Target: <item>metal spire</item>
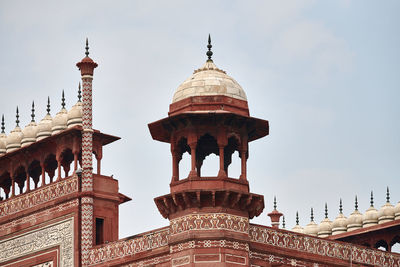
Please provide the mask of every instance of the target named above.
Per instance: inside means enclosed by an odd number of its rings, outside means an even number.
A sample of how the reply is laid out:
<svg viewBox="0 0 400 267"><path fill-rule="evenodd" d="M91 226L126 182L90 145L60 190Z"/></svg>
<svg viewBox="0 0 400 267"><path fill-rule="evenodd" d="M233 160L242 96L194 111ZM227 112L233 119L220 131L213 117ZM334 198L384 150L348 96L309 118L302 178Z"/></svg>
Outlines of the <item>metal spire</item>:
<svg viewBox="0 0 400 267"><path fill-rule="evenodd" d="M298 211L296 211L296 225L299 225L299 218Z"/></svg>
<svg viewBox="0 0 400 267"><path fill-rule="evenodd" d="M314 220L313 208L311 208L311 222L315 221Z"/></svg>
<svg viewBox="0 0 400 267"><path fill-rule="evenodd" d="M355 197L355 209L357 212L358 208L358 203L357 194Z"/></svg>
<svg viewBox="0 0 400 267"><path fill-rule="evenodd" d="M35 116L35 112L34 101L32 102L32 106L31 113L32 111L31 115L31 119L32 117L31 122L35 122L35 118L34 120Z"/></svg>
<svg viewBox="0 0 400 267"><path fill-rule="evenodd" d="M283 216L282 225L282 227L284 230L286 226L285 221L285 216Z"/></svg>
<svg viewBox="0 0 400 267"><path fill-rule="evenodd" d="M1 133L5 133L5 125L4 118L4 114L2 115L1 130L2 130Z"/></svg>
<svg viewBox="0 0 400 267"><path fill-rule="evenodd" d="M275 211L277 207L276 196L274 196L274 209Z"/></svg>
<svg viewBox="0 0 400 267"><path fill-rule="evenodd" d="M47 110L46 108L47 114L48 115L50 115L50 100L48 96Z"/></svg>
<svg viewBox="0 0 400 267"><path fill-rule="evenodd" d="M387 187L387 191L386 196L387 203L390 203L390 198L389 187Z"/></svg>
<svg viewBox="0 0 400 267"><path fill-rule="evenodd" d="M89 47L88 42L88 38L86 38L86 46L85 48L86 50L85 54L88 58L89 52Z"/></svg>
<svg viewBox="0 0 400 267"><path fill-rule="evenodd" d="M17 105L16 112L16 127L19 127L19 121L20 123L19 118L19 110Z"/></svg>
<svg viewBox="0 0 400 267"><path fill-rule="evenodd" d="M81 96L82 98L81 93L81 84L79 81L78 90L78 102L81 102Z"/></svg>
<svg viewBox="0 0 400 267"><path fill-rule="evenodd" d="M370 203L371 207L373 207L374 201L373 196L373 192L371 189L371 194Z"/></svg>
<svg viewBox="0 0 400 267"><path fill-rule="evenodd" d="M325 203L325 217L327 220L328 216L328 212L327 203Z"/></svg>
<svg viewBox="0 0 400 267"><path fill-rule="evenodd" d="M206 54L208 56L208 60L206 61L210 62L213 62L212 58L213 52L211 50L212 46L211 44L211 40L210 33L208 39L208 44L207 46L208 50Z"/></svg>
<svg viewBox="0 0 400 267"><path fill-rule="evenodd" d="M62 101L61 106L62 104L62 109L65 109L65 102L64 89L62 92Z"/></svg>
<svg viewBox="0 0 400 267"><path fill-rule="evenodd" d="M342 200L340 197L340 202L339 209L341 215L343 211L342 206Z"/></svg>

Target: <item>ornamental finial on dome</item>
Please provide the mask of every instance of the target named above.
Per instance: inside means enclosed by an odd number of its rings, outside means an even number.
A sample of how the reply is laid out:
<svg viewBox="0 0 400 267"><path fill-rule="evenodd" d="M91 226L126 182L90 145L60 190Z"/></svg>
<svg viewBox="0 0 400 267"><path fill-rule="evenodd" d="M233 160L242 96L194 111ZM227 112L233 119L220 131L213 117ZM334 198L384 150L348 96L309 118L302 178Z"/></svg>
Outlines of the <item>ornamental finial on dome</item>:
<svg viewBox="0 0 400 267"><path fill-rule="evenodd" d="M299 218L298 211L296 211L296 225L299 225Z"/></svg>
<svg viewBox="0 0 400 267"><path fill-rule="evenodd" d="M47 110L46 108L47 114L48 115L50 115L50 100L48 96Z"/></svg>
<svg viewBox="0 0 400 267"><path fill-rule="evenodd" d="M81 93L81 84L79 81L78 90L78 102L81 102L81 96L82 98Z"/></svg>
<svg viewBox="0 0 400 267"><path fill-rule="evenodd" d="M387 203L390 203L390 195L389 188L387 185L387 189L386 198Z"/></svg>
<svg viewBox="0 0 400 267"><path fill-rule="evenodd" d="M370 204L371 207L373 207L374 202L373 195L373 191L371 190Z"/></svg>
<svg viewBox="0 0 400 267"><path fill-rule="evenodd" d="M86 45L85 50L86 50L85 54L88 58L89 52L89 47L88 42L88 38L86 38Z"/></svg>
<svg viewBox="0 0 400 267"><path fill-rule="evenodd" d="M19 127L19 121L20 123L19 118L19 110L17 105L16 112L16 127Z"/></svg>
<svg viewBox="0 0 400 267"><path fill-rule="evenodd" d="M327 203L325 203L325 217L327 220L328 216L328 212Z"/></svg>
<svg viewBox="0 0 400 267"><path fill-rule="evenodd" d="M311 217L311 222L315 221L314 220L313 208L311 208L311 215L310 219Z"/></svg>
<svg viewBox="0 0 400 267"><path fill-rule="evenodd" d="M31 117L31 122L35 122L35 118L34 120L35 116L35 112L34 101L32 101Z"/></svg>
<svg viewBox="0 0 400 267"><path fill-rule="evenodd" d="M355 210L358 211L358 203L357 194L355 197Z"/></svg>
<svg viewBox="0 0 400 267"><path fill-rule="evenodd" d="M286 226L285 221L285 216L283 216L282 223L282 227L284 230Z"/></svg>
<svg viewBox="0 0 400 267"><path fill-rule="evenodd" d="M212 58L213 52L211 50L212 47L211 42L211 38L209 33L208 40L208 44L207 46L208 50L206 54L208 57L207 63L208 62L213 62Z"/></svg>
<svg viewBox="0 0 400 267"><path fill-rule="evenodd" d="M65 109L65 99L64 90L62 90L62 99L61 99L62 101L61 106L62 104L62 109Z"/></svg>
<svg viewBox="0 0 400 267"><path fill-rule="evenodd" d="M276 196L274 196L274 209L275 211L277 207Z"/></svg>
<svg viewBox="0 0 400 267"><path fill-rule="evenodd" d="M4 118L4 114L2 114L1 130L1 133L5 133L5 125Z"/></svg>
<svg viewBox="0 0 400 267"><path fill-rule="evenodd" d="M341 197L340 199L340 203L339 208L340 214L343 214L342 201Z"/></svg>

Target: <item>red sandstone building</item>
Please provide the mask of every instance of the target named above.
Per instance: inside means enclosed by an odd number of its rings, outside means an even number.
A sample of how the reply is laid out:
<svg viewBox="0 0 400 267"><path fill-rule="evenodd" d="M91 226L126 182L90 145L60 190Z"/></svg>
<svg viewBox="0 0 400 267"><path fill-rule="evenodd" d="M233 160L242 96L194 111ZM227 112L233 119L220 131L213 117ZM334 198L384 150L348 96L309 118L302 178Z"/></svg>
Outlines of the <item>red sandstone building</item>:
<svg viewBox="0 0 400 267"><path fill-rule="evenodd" d="M24 129L20 129L17 110L17 125L9 135L5 135L3 118L0 144L0 266L9 266L190 266L400 266L400 254L390 252L393 245L400 242L400 203L393 207L388 196L386 204L380 210L374 209L371 195L371 207L362 215L357 208L347 219L341 212L332 223L327 216L319 225L313 220L304 228L297 224L292 230L279 229L279 221L282 214L275 209L270 214L272 227L252 224L248 221L264 211L264 196L251 193L246 174L249 142L267 136L269 132L268 121L250 116L246 95L238 83L213 63L210 39L206 63L177 88L167 117L148 125L153 139L171 144L172 176L169 193L154 199L160 214L171 222L168 226L122 239L118 239L118 206L131 199L118 192L118 180L101 174L102 148L120 138L92 129L92 78L97 65L90 57L86 46L86 56L77 65L82 75L82 101L80 89L77 103L67 112L63 101L62 108L52 119L48 105L48 113L39 123L35 122L34 109L32 105L32 121ZM201 171L203 159L213 153L219 157L219 168L217 177L203 177ZM229 168L234 151L239 152L241 163L241 176L229 177ZM185 151L191 155L191 168L189 173L179 173L179 163ZM91 162L93 153L97 162ZM386 251L376 250L382 246Z"/></svg>

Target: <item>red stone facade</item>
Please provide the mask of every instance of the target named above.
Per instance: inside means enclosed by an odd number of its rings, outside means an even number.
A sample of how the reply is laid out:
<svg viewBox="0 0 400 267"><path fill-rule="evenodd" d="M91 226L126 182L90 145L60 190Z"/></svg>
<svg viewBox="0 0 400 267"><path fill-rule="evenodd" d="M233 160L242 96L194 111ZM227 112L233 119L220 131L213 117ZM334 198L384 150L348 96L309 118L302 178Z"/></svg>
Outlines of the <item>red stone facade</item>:
<svg viewBox="0 0 400 267"><path fill-rule="evenodd" d="M92 129L92 80L96 63L87 56L76 65L81 69L83 89L82 125L73 127L24 147L0 156L0 186L7 195L0 202L0 266L170 266L392 266L400 266L400 255L371 248L381 239L393 242L399 235L400 220L325 238L321 238L279 229L279 218L282 214L275 210L269 214L273 221L273 227L251 224L250 220L264 211L264 197L250 191L247 175L248 143L269 134L269 121L250 117L247 102L224 95L208 96L192 96L171 104L168 117L148 125L154 140L171 143L172 173L169 193L154 199L157 208L162 216L171 222L168 226L122 239L118 238L118 208L121 203L131 200L118 191L118 181L111 177L101 175L102 147L119 139ZM220 160L218 175L214 177L202 177L201 170L203 159L211 153L218 155ZM234 151L239 153L241 160L241 176L236 178L229 176L229 168ZM179 174L179 163L184 152L191 154L191 169L189 174ZM93 153L97 161L96 172L92 162ZM15 193L18 186L20 194Z"/></svg>

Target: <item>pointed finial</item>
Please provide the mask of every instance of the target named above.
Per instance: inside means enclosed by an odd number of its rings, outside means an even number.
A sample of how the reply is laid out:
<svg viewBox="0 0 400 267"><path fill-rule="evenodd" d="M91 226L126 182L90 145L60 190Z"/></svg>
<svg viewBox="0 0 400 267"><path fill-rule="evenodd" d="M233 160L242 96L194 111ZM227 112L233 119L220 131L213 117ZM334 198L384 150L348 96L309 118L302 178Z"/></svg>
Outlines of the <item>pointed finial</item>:
<svg viewBox="0 0 400 267"><path fill-rule="evenodd" d="M274 196L274 209L275 211L277 207L276 196Z"/></svg>
<svg viewBox="0 0 400 267"><path fill-rule="evenodd" d="M325 217L327 220L328 216L328 212L327 203L325 203Z"/></svg>
<svg viewBox="0 0 400 267"><path fill-rule="evenodd" d="M81 84L79 81L78 90L78 102L81 102L81 96L82 98L81 93Z"/></svg>
<svg viewBox="0 0 400 267"><path fill-rule="evenodd" d="M371 190L370 204L372 208L374 203L373 195L373 191Z"/></svg>
<svg viewBox="0 0 400 267"><path fill-rule="evenodd" d="M88 56L89 55L89 51L88 38L86 38L86 45L85 49L86 49L85 55Z"/></svg>
<svg viewBox="0 0 400 267"><path fill-rule="evenodd" d="M62 104L61 102L62 106L62 109L65 109L65 100L64 89L62 92Z"/></svg>
<svg viewBox="0 0 400 267"><path fill-rule="evenodd" d="M1 133L5 133L5 125L4 118L4 114L2 115L1 130L2 130Z"/></svg>
<svg viewBox="0 0 400 267"><path fill-rule="evenodd" d="M31 122L35 122L35 118L34 120L35 116L35 112L34 101L32 101L31 117Z"/></svg>
<svg viewBox="0 0 400 267"><path fill-rule="evenodd" d="M311 208L311 222L315 221L314 220L313 208Z"/></svg>
<svg viewBox="0 0 400 267"><path fill-rule="evenodd" d="M208 56L208 60L206 61L210 62L213 62L212 58L213 52L211 50L212 46L211 44L211 40L210 33L208 39L208 44L207 46L208 50L206 54Z"/></svg>
<svg viewBox="0 0 400 267"><path fill-rule="evenodd" d="M387 187L387 191L386 196L387 203L390 203L390 198L389 187Z"/></svg>
<svg viewBox="0 0 400 267"><path fill-rule="evenodd" d="M355 197L355 210L358 210L358 203L357 194Z"/></svg>
<svg viewBox="0 0 400 267"><path fill-rule="evenodd" d="M46 108L47 114L48 115L50 115L50 100L48 96L47 110Z"/></svg>
<svg viewBox="0 0 400 267"><path fill-rule="evenodd" d="M299 218L298 211L296 211L296 225L299 225Z"/></svg>
<svg viewBox="0 0 400 267"><path fill-rule="evenodd" d="M285 216L283 216L282 223L282 227L284 230L286 226L285 221Z"/></svg>
<svg viewBox="0 0 400 267"><path fill-rule="evenodd" d="M340 202L339 209L341 215L343 211L342 206L342 200L340 197Z"/></svg>
<svg viewBox="0 0 400 267"><path fill-rule="evenodd" d="M19 121L20 123L19 118L19 110L17 105L16 112L16 127L19 127Z"/></svg>

